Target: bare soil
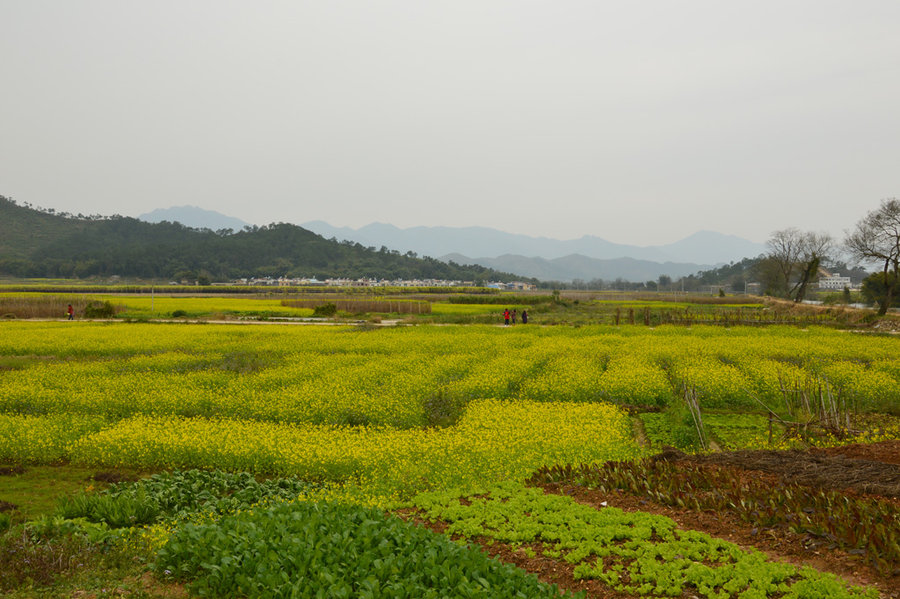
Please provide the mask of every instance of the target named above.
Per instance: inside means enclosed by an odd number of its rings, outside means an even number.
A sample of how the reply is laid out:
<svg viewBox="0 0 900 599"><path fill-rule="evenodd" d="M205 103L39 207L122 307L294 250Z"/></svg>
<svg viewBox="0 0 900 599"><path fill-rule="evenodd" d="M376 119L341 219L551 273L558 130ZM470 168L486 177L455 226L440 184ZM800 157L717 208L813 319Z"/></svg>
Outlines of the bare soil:
<svg viewBox="0 0 900 599"><path fill-rule="evenodd" d="M747 450L699 455L687 455L675 450L669 450L657 455L655 459L700 464L712 464L775 475L782 481L828 490L853 491L860 494L869 494L895 499L900 498L900 441L885 441L879 443L803 451L799 450Z"/></svg>

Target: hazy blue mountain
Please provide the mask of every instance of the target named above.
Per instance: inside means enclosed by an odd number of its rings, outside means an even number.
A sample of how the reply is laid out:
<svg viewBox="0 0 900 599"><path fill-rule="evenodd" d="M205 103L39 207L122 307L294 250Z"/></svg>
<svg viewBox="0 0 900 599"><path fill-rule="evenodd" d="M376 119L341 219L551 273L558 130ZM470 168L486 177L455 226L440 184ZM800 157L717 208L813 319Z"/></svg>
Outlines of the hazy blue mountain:
<svg viewBox="0 0 900 599"><path fill-rule="evenodd" d="M381 223L373 223L357 229L346 227L334 227L322 221L313 221L300 225L327 238L346 239L377 248L383 246L403 252L410 251L434 257L456 252L465 252L471 255L499 255L505 253L516 253L557 258L559 240L507 233L486 227L427 227L423 226L401 229L393 225Z"/></svg>
<svg viewBox="0 0 900 599"><path fill-rule="evenodd" d="M598 259L577 254L551 259L507 254L496 257L471 258L458 253L441 256L440 260L451 261L460 264L475 264L542 280L570 281L577 279L588 281L596 279L611 281L619 278L634 282L656 280L662 275L678 278L711 268L710 265L691 263L657 262L632 258Z"/></svg>
<svg viewBox="0 0 900 599"><path fill-rule="evenodd" d="M165 221L178 222L186 226L194 228L203 228L212 230L231 229L238 231L250 224L240 219L217 212L193 206L181 206L154 210L136 217L140 220L152 223L157 223Z"/></svg>
<svg viewBox="0 0 900 599"><path fill-rule="evenodd" d="M711 231L699 231L679 241L659 247L679 261L688 262L698 262L718 264L740 260L744 258L754 258L766 252L767 248L764 244L753 242L733 235L729 235Z"/></svg>
<svg viewBox="0 0 900 599"><path fill-rule="evenodd" d="M356 229L345 227L333 227L323 221L313 221L301 225L327 238L347 239L378 248L383 246L403 252L411 251L428 256L444 256L455 253L471 256L496 257L506 255L537 257L552 260L577 254L590 258L607 260L627 257L639 260L658 262L691 263L714 265L757 256L765 251L764 245L730 235L707 231L701 231L674 243L647 247L612 243L599 237L588 235L572 240L561 240L508 233L485 227L415 227L403 229L387 224L375 223Z"/></svg>

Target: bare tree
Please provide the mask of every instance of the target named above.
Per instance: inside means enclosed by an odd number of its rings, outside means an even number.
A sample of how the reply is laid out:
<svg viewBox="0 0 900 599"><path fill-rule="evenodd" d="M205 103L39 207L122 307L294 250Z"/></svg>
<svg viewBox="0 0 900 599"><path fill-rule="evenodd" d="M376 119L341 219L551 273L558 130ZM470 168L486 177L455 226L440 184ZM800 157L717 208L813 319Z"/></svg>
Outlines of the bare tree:
<svg viewBox="0 0 900 599"><path fill-rule="evenodd" d="M828 257L832 251L834 243L830 235L823 233L816 233L810 232L803 235L800 246L799 278L795 289L794 302L803 302L808 286L816 275L822 260Z"/></svg>
<svg viewBox="0 0 900 599"><path fill-rule="evenodd" d="M766 257L771 266L773 278L778 277L769 284L774 288L770 290L774 293L786 297L790 296L790 283L800 255L800 240L803 234L800 230L792 227L773 232L766 244L769 249Z"/></svg>
<svg viewBox="0 0 900 599"><path fill-rule="evenodd" d="M893 198L882 200L879 208L870 212L856 224L855 229L847 234L844 244L854 258L863 262L881 263L885 286L885 293L879 300L878 315L884 315L892 303L900 285L900 201Z"/></svg>
<svg viewBox="0 0 900 599"><path fill-rule="evenodd" d="M766 257L770 274L770 285L775 293L792 299L800 303L805 297L809 284L815 276L822 260L828 256L833 246L833 239L826 233L803 232L793 227L773 232L767 243L769 251Z"/></svg>

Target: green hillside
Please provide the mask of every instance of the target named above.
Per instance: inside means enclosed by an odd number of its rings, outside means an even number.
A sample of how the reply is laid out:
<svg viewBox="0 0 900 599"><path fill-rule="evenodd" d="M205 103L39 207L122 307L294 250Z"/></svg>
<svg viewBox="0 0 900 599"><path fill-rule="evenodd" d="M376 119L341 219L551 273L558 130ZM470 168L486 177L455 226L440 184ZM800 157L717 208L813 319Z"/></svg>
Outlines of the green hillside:
<svg viewBox="0 0 900 599"><path fill-rule="evenodd" d="M376 251L354 243L329 240L298 226L282 223L245 229L239 232L192 229L177 223L148 223L127 217L77 217L57 214L19 205L0 195L0 275L26 277L81 278L118 276L160 279L177 277L185 272L204 276L212 280L227 280L241 277L264 276L379 278L430 278L454 280L513 280L521 277L478 266L464 266L387 250Z"/></svg>
<svg viewBox="0 0 900 599"><path fill-rule="evenodd" d="M0 258L25 258L35 249L51 242L75 231L83 230L90 221L69 218L19 205L0 195Z"/></svg>

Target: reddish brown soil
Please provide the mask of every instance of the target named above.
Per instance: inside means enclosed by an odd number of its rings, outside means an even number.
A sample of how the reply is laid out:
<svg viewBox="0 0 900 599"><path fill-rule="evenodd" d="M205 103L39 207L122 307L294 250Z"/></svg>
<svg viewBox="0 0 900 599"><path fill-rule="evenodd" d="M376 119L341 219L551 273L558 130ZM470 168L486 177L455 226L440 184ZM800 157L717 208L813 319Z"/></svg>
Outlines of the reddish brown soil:
<svg viewBox="0 0 900 599"><path fill-rule="evenodd" d="M687 455L675 450L667 450L655 458L675 462L686 462L704 464L713 464L773 475L782 481L829 490L852 491L858 494L868 494L895 499L900 498L900 441L887 441L868 445L852 445L838 448L818 449L808 451L794 450L779 451L767 450L749 450L698 455Z"/></svg>
<svg viewBox="0 0 900 599"><path fill-rule="evenodd" d="M850 458L875 461L889 464L900 465L900 441L886 441L870 444L860 444L824 449L813 450L813 453L819 453L832 456L837 455L841 455Z"/></svg>
<svg viewBox="0 0 900 599"><path fill-rule="evenodd" d="M681 529L697 530L734 543L744 548L753 548L765 552L771 559L837 574L852 584L870 586L878 589L883 599L900 599L900 575L882 575L866 564L862 557L826 545L819 539L787 530L754 528L731 514L677 509L661 505L621 492L605 493L577 486L549 484L542 486L546 492L565 494L582 503L601 509L605 506L664 515L675 521ZM776 485L788 481L857 494L869 494L899 505L900 441L890 441L868 445L858 445L805 452L733 452L699 456L687 456L678 452L668 452L662 459L709 463L731 470L736 477L766 478ZM540 579L571 591L585 591L588 598L597 599L621 599L634 597L619 593L596 581L575 580L572 576L575 567L563 561L544 557L540 543L530 547L536 557L528 557L523 547L516 548L486 539L473 539L489 554L538 575ZM411 513L400 514L440 533L446 529L446 524L424 522ZM694 596L688 592L684 599Z"/></svg>

